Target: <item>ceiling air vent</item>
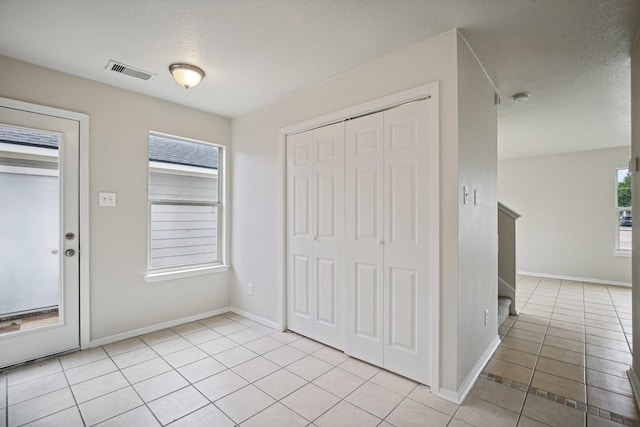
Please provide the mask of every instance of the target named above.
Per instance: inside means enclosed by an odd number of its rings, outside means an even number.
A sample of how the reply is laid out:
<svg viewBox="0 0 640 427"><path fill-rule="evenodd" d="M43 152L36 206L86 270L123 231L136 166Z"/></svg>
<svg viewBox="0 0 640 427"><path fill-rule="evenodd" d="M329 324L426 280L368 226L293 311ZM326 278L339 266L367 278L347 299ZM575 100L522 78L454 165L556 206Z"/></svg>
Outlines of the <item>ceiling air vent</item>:
<svg viewBox="0 0 640 427"><path fill-rule="evenodd" d="M148 72L111 60L110 60L105 68L105 69L137 78L144 80L149 80L154 78L155 74Z"/></svg>

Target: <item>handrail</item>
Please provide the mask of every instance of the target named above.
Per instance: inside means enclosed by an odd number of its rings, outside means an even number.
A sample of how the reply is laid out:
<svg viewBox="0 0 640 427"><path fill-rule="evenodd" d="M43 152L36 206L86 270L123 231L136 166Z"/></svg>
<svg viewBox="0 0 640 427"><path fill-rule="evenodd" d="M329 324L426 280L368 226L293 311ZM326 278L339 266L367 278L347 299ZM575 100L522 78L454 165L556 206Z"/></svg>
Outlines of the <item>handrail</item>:
<svg viewBox="0 0 640 427"><path fill-rule="evenodd" d="M504 280L500 277L498 277L499 284L506 287L512 291L515 292L515 288L510 284Z"/></svg>
<svg viewBox="0 0 640 427"><path fill-rule="evenodd" d="M509 216L515 220L516 220L521 217L521 215L499 202L498 203L498 208L499 212L501 212Z"/></svg>

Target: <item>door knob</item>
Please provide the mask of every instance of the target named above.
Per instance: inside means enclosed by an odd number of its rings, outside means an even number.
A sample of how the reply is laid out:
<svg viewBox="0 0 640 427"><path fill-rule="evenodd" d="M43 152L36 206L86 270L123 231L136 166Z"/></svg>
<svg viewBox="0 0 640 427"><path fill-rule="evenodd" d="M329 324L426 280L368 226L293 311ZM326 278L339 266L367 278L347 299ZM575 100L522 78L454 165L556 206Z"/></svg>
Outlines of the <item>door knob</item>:
<svg viewBox="0 0 640 427"><path fill-rule="evenodd" d="M65 251L65 255L68 257L71 257L75 255L75 253L76 253L74 249L68 249Z"/></svg>

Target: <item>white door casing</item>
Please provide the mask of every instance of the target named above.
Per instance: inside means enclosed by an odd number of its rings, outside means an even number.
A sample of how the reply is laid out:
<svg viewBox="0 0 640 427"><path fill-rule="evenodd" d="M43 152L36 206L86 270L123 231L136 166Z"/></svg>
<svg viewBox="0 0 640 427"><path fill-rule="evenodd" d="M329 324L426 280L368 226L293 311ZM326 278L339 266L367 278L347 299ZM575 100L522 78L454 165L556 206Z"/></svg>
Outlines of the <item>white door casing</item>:
<svg viewBox="0 0 640 427"><path fill-rule="evenodd" d="M312 166L313 132L336 123L344 123L345 145L344 192L344 348L346 353L429 385L438 391L439 351L439 113L438 83L435 82L307 121L282 129L287 169L286 181L286 285L282 293L286 308L283 314L283 325L314 339L314 328L312 320L309 334L296 327L297 320L292 308L292 292L296 239L292 234L294 215L294 175L303 178L313 175L313 167L307 174L299 167L308 160L302 155L294 162L293 145L308 145L309 162ZM303 197L309 200L307 204L299 202L295 205L309 212L305 217L313 224L317 220L312 218L314 194ZM308 292L304 294L313 295L314 273L309 266ZM315 234L309 230L304 238L312 240ZM309 177L309 188L314 188Z"/></svg>
<svg viewBox="0 0 640 427"><path fill-rule="evenodd" d="M0 336L0 367L8 366L80 347L80 285L79 240L80 230L79 203L79 166L80 122L76 120L28 111L6 105L4 101L0 107L0 124L61 135L59 152L60 200L60 235L58 239L59 271L59 281L61 289L60 320L58 324L25 331L16 332ZM76 253L71 256L65 256L67 249ZM63 237L68 233L73 233L74 237L70 239Z"/></svg>

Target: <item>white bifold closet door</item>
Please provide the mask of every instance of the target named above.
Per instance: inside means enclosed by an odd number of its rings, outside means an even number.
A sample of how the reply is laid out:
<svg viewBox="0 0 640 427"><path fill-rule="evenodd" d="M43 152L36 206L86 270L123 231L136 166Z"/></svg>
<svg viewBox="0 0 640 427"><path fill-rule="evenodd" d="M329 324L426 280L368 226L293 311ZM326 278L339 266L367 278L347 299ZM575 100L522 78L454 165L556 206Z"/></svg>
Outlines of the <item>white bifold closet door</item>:
<svg viewBox="0 0 640 427"><path fill-rule="evenodd" d="M344 349L344 295L343 274L344 224L344 127L343 122L311 131L289 136L287 140L287 215L288 219L287 242L287 325L289 329L339 349Z"/></svg>
<svg viewBox="0 0 640 427"><path fill-rule="evenodd" d="M379 113L348 121L346 125L345 154L345 305L346 319L345 351L349 354L430 385L431 359L430 291L438 283L430 283L432 239L439 239L432 235L430 200L433 186L429 155L434 138L430 115L433 101L429 99L398 107Z"/></svg>

